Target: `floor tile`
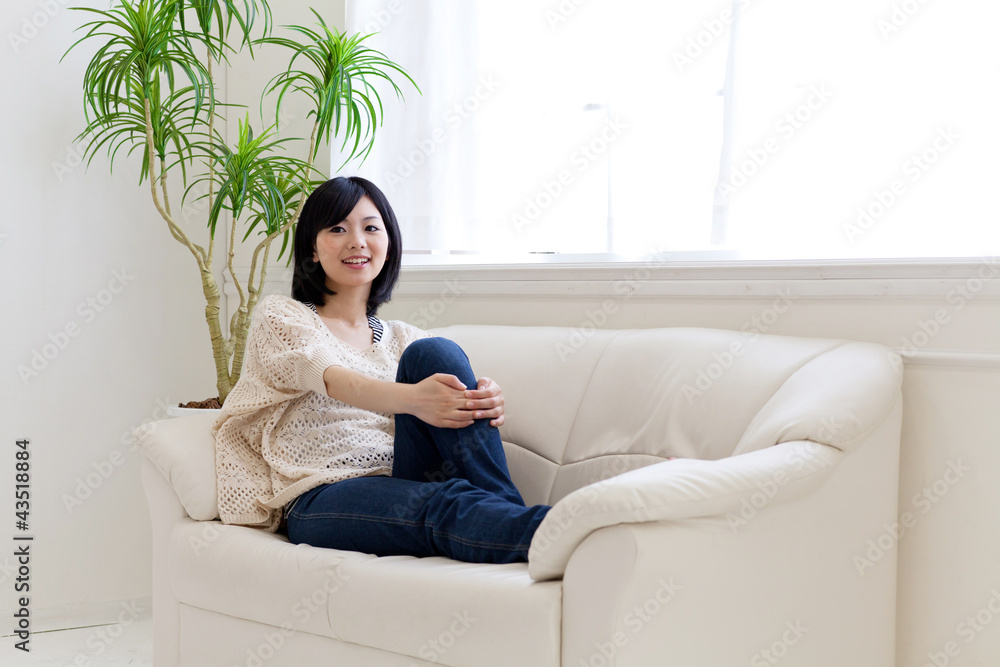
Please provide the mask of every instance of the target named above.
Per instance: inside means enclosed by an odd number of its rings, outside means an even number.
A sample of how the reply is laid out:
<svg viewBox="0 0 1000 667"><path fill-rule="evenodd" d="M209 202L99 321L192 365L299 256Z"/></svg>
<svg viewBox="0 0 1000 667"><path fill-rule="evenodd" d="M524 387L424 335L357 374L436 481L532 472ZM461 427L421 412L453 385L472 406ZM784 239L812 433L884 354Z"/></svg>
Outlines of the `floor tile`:
<svg viewBox="0 0 1000 667"><path fill-rule="evenodd" d="M18 638L10 635L0 637L0 665L7 667L152 667L152 618L147 614L127 624L114 624L41 632L32 635L30 643L31 652L26 653L15 648Z"/></svg>

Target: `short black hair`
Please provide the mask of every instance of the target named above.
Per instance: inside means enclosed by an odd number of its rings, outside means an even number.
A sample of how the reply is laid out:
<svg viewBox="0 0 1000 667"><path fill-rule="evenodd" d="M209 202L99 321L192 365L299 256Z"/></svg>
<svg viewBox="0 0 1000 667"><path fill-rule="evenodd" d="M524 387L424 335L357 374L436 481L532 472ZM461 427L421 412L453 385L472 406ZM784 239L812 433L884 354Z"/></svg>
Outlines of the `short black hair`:
<svg viewBox="0 0 1000 667"><path fill-rule="evenodd" d="M337 294L326 285L326 275L319 263L313 260L316 240L319 232L343 222L353 210L362 197L367 196L378 210L387 231L389 242L385 263L379 274L373 281L366 309L366 316L374 316L381 304L388 302L399 276L402 253L401 235L395 215L385 196L373 183L361 177L335 177L318 186L306 200L295 230L294 243L294 263L291 297L299 301L312 303L319 307L325 305L325 295Z"/></svg>

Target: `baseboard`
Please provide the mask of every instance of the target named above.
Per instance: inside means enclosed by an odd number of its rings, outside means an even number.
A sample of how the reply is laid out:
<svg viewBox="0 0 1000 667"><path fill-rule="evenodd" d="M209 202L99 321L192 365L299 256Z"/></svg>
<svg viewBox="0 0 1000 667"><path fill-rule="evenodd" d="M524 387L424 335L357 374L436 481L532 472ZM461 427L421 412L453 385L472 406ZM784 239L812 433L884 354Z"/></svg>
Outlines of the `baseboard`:
<svg viewBox="0 0 1000 667"><path fill-rule="evenodd" d="M43 632L114 624L129 620L134 621L152 617L152 597L146 597L83 603L30 610L31 632L35 634ZM10 619L14 615L14 610L2 610L0 617ZM3 637L12 636L11 625L2 629Z"/></svg>

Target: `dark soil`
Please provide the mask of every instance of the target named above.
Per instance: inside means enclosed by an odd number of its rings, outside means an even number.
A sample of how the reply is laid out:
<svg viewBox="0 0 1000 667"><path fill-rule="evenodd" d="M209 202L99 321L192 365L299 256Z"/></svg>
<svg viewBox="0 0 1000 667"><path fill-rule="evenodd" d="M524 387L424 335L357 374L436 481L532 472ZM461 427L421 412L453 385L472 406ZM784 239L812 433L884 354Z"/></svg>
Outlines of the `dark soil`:
<svg viewBox="0 0 1000 667"><path fill-rule="evenodd" d="M178 404L178 407L184 408L207 409L218 409L222 407L217 397L210 398L200 401L191 401L185 404Z"/></svg>

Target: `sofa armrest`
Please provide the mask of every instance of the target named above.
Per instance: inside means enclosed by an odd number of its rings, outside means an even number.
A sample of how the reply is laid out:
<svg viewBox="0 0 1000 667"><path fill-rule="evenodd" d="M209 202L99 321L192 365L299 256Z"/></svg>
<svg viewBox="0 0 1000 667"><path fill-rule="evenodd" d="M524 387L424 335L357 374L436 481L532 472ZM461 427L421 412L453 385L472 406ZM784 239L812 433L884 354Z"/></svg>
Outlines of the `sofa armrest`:
<svg viewBox="0 0 1000 667"><path fill-rule="evenodd" d="M158 667L176 667L179 663L179 604L170 585L168 568L170 535L176 523L187 517L187 513L175 491L150 459L145 459L140 472L150 514L152 531L152 582L154 623L153 652L155 663Z"/></svg>
<svg viewBox="0 0 1000 667"><path fill-rule="evenodd" d="M176 494L188 516L196 520L212 520L218 517L217 489L215 455L215 439L211 429L216 417L214 411L201 414L149 422L135 429L132 434L133 440L160 473Z"/></svg>
<svg viewBox="0 0 1000 667"><path fill-rule="evenodd" d="M853 452L827 468L828 478L818 489L794 501L756 507L753 494L733 512L736 523L724 514L645 523L623 523L594 530L572 553L563 578L563 665L655 665L685 667L692 665L798 665L819 666L886 667L895 664L897 549L873 552L898 526L898 471L902 399L898 396L889 415Z"/></svg>
<svg viewBox="0 0 1000 667"><path fill-rule="evenodd" d="M739 456L712 461L680 459L649 465L581 488L559 500L550 510L534 535L529 551L529 575L535 580L561 578L573 553L589 534L602 528L625 523L639 523L724 515L732 521L740 521L740 512L748 506L755 512L765 505L777 505L813 492L825 482L845 454L836 448L810 441L791 441Z"/></svg>

